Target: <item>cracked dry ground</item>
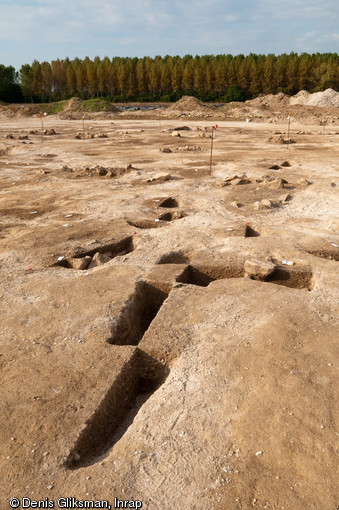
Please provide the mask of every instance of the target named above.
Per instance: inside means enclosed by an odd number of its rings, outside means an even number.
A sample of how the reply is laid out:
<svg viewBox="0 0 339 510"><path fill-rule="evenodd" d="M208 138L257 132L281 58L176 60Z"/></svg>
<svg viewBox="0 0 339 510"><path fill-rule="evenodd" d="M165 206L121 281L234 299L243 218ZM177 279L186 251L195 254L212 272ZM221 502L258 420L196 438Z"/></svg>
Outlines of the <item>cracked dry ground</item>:
<svg viewBox="0 0 339 510"><path fill-rule="evenodd" d="M92 132L107 133L107 138L74 139L82 122L47 119L57 135L41 138L35 133L20 141L18 136L36 128L37 119L3 121L0 135L1 231L1 437L2 509L12 496L41 500L72 496L80 500L108 499L141 500L145 509L228 509L335 510L338 490L336 475L337 433L335 428L337 376L335 343L338 337L338 134L320 134L314 126L306 137L292 134L297 143L290 147L266 143L273 130L270 125L220 122L214 144L213 173L209 175L209 137L201 138L197 129L210 125L191 120L175 139L168 130L181 126L175 121L92 121ZM199 144L200 150L177 150Z"/></svg>

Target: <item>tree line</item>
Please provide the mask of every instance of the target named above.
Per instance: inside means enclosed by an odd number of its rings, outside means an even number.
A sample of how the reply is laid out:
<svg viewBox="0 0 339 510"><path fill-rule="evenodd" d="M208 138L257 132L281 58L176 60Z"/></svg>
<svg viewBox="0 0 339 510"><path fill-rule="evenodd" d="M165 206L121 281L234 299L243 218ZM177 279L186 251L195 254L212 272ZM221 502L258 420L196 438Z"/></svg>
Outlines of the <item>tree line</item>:
<svg viewBox="0 0 339 510"><path fill-rule="evenodd" d="M18 73L11 67L0 66L0 99L4 101L19 101L46 102L67 99L75 95L84 99L101 97L113 101L175 101L184 95L193 95L204 101L240 101L258 96L261 92L265 94L282 92L292 95L303 89L312 92L320 91L331 88L339 91L339 57L337 53L298 54L293 52L289 54L273 55L235 55L175 56L134 58L124 57L105 58L95 57L93 61L89 57L39 62L35 59L32 64L24 64Z"/></svg>

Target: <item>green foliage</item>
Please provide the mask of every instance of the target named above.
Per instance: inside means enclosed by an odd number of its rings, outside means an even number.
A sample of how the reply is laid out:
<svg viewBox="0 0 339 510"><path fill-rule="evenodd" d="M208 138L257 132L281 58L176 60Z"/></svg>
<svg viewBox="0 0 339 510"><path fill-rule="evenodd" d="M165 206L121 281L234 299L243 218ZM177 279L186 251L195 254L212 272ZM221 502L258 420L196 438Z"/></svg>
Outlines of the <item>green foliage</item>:
<svg viewBox="0 0 339 510"><path fill-rule="evenodd" d="M261 93L274 94L282 91L292 95L303 89L313 92L330 88L339 90L339 57L337 53L297 54L293 53L276 56L274 54L262 55L251 54L234 56L230 55L176 56L134 58L124 57L84 59L77 58L38 63L36 59L31 65L27 64L20 68L20 80L22 92L25 100L46 102L68 99L76 95L85 101L93 99L106 98L113 102L140 101L175 101L184 95L192 95L204 101L241 101L255 97ZM0 73L0 93L9 100L18 93L17 84L17 73L9 72L12 85L4 91L1 87L4 80L2 67ZM105 106L96 102L87 104L90 111L97 111Z"/></svg>
<svg viewBox="0 0 339 510"><path fill-rule="evenodd" d="M6 102L18 102L22 100L22 94L21 89L17 82L18 82L18 74L12 66L7 67L1 64L0 67L0 100Z"/></svg>
<svg viewBox="0 0 339 510"><path fill-rule="evenodd" d="M85 112L94 112L109 111L113 111L114 109L111 104L111 103L103 99L93 98L91 99L85 100L80 103L79 106L75 107L74 111Z"/></svg>
<svg viewBox="0 0 339 510"><path fill-rule="evenodd" d="M228 89L226 93L223 97L223 101L225 102L240 101L244 101L247 99L245 91L238 85L231 85Z"/></svg>

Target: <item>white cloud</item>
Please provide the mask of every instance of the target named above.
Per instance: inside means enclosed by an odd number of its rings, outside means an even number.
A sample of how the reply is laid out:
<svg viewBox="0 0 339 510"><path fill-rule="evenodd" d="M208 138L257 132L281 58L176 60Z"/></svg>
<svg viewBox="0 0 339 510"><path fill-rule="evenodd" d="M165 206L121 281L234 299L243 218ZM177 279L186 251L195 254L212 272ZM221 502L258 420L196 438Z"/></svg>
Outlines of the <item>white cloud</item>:
<svg viewBox="0 0 339 510"><path fill-rule="evenodd" d="M17 53L20 63L31 62L35 58L48 60L65 57L105 55L138 56L161 54L251 53L277 53L293 51L337 51L339 16L338 0L255 0L237 0L171 0L102 0L98 3L91 0L0 0L0 62L17 66L17 62L7 60Z"/></svg>

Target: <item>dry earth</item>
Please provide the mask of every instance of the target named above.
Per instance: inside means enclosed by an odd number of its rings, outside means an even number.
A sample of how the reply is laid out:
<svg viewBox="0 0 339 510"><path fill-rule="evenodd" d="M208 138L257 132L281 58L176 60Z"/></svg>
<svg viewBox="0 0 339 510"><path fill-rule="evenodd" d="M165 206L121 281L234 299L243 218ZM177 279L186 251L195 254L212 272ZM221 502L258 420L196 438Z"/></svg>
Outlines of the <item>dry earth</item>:
<svg viewBox="0 0 339 510"><path fill-rule="evenodd" d="M333 510L338 508L336 403L338 382L337 369L339 254L338 213L338 123L324 129L314 125L290 125L294 144L273 143L286 140L287 122L274 124L219 121L215 139L212 175L209 171L212 120L171 120L164 115L142 120L115 113L115 119L85 121L85 131L98 137L75 140L83 121L47 117L45 127L57 134L41 137L38 118L1 118L0 144L1 226L1 478L2 508L9 508L9 497L56 502L63 496L82 500L108 500L114 509L114 499L143 501L143 508L158 510L201 509Z"/></svg>

